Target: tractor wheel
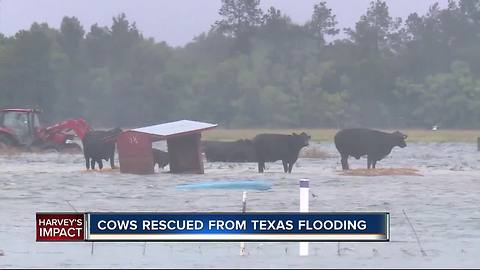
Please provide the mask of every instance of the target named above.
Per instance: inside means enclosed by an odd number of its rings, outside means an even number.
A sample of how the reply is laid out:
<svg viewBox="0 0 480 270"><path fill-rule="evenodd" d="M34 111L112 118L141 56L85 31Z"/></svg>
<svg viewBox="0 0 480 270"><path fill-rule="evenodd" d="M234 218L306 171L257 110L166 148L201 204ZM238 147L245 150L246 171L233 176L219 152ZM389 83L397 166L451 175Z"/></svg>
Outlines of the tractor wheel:
<svg viewBox="0 0 480 270"><path fill-rule="evenodd" d="M0 150L6 150L12 148L16 146L15 142L10 136L6 134L0 133Z"/></svg>

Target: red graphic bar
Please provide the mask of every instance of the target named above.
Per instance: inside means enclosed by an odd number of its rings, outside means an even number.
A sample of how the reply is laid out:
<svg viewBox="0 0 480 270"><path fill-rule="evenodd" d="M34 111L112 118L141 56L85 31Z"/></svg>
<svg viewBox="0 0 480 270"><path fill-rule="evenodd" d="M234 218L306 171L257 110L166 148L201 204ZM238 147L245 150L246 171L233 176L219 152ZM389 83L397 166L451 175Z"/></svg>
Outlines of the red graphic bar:
<svg viewBox="0 0 480 270"><path fill-rule="evenodd" d="M80 213L36 213L36 241L84 241L85 237L85 215Z"/></svg>

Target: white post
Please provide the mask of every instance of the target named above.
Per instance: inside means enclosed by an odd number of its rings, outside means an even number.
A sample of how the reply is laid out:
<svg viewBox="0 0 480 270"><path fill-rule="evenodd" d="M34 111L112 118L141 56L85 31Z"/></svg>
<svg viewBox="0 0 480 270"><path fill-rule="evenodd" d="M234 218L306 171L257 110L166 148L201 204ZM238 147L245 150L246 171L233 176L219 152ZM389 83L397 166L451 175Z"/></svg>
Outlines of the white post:
<svg viewBox="0 0 480 270"><path fill-rule="evenodd" d="M245 213L246 211L246 206L247 192L245 191L243 191L242 202L242 213ZM240 256L244 256L245 254L245 242L241 242L240 245Z"/></svg>
<svg viewBox="0 0 480 270"><path fill-rule="evenodd" d="M300 187L300 209L299 209L301 213L308 213L309 211L309 179L300 179L299 185ZM300 242L299 245L299 255L302 256L308 256L309 252L309 243L307 242Z"/></svg>

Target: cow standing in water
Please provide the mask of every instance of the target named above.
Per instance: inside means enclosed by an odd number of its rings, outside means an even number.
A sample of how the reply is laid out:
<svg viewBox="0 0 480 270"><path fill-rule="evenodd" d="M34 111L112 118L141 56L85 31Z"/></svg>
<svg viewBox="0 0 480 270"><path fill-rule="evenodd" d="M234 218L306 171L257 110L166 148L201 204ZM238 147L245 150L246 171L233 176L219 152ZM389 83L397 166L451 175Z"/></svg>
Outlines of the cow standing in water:
<svg viewBox="0 0 480 270"><path fill-rule="evenodd" d="M252 140L244 139L240 140L228 142L220 141L202 141L203 148L207 161L212 162L256 162L255 151L254 146Z"/></svg>
<svg viewBox="0 0 480 270"><path fill-rule="evenodd" d="M353 128L351 129L345 129L340 131L336 134L334 139L335 145L341 156L342 170L349 170L348 157L352 156L359 160L361 156L367 155L367 169L375 168L377 161L381 160L388 155L395 146L403 148L407 146L405 140L408 136L398 131L392 133L388 133L375 130L360 128Z"/></svg>
<svg viewBox="0 0 480 270"><path fill-rule="evenodd" d="M297 161L300 150L309 144L309 140L311 137L304 132L300 134L293 133L292 135L274 134L259 134L253 139L257 161L258 161L258 169L260 173L263 173L265 166L265 162L274 162L278 160L282 160L284 171L285 172L291 173L294 163Z"/></svg>
<svg viewBox="0 0 480 270"><path fill-rule="evenodd" d="M86 169L95 169L95 163L98 163L100 169L104 168L103 167L102 159L109 161L112 169L115 168L114 162L115 146L116 137L123 131L119 128L115 128L107 131L91 131L86 134L82 141L84 154L86 165Z"/></svg>
<svg viewBox="0 0 480 270"><path fill-rule="evenodd" d="M154 163L154 168L156 164L157 166L158 164L159 169L161 168L162 169L169 164L169 156L168 152L163 151L155 148L152 148L152 151Z"/></svg>

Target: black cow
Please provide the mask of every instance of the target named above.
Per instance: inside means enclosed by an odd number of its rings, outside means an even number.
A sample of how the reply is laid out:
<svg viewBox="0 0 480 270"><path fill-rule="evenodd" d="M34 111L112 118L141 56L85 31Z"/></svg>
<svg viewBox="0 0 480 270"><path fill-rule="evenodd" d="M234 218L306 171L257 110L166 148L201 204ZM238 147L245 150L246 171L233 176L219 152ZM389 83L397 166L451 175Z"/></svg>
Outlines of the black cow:
<svg viewBox="0 0 480 270"><path fill-rule="evenodd" d="M152 150L154 162L154 166L158 164L158 167L163 169L165 166L169 164L169 157L168 152L163 151L158 149L153 148Z"/></svg>
<svg viewBox="0 0 480 270"><path fill-rule="evenodd" d="M252 140L240 140L228 142L216 141L202 141L203 150L205 154L207 161L212 162L256 162L254 146Z"/></svg>
<svg viewBox="0 0 480 270"><path fill-rule="evenodd" d="M398 146L402 148L406 147L406 141L407 135L403 134L398 131L392 133L388 133L374 130L359 128L354 128L350 129L345 129L337 132L334 139L335 145L341 156L342 170L349 170L348 157L352 156L358 159L362 156L367 155L367 168L370 169L371 167L375 168L376 162L387 156L391 151L393 147Z"/></svg>
<svg viewBox="0 0 480 270"><path fill-rule="evenodd" d="M112 169L115 168L114 162L115 146L115 142L117 137L123 131L119 128L115 128L107 131L91 131L86 134L82 141L85 160L87 169L95 169L95 162L98 163L100 169L104 168L103 167L102 159L109 160Z"/></svg>
<svg viewBox="0 0 480 270"><path fill-rule="evenodd" d="M278 160L282 160L284 171L291 173L294 163L297 161L300 150L309 144L308 142L311 137L304 132L300 134L293 133L292 135L274 134L259 134L253 139L257 160L258 158L258 168L259 172L263 172L265 168L265 162L273 162Z"/></svg>

